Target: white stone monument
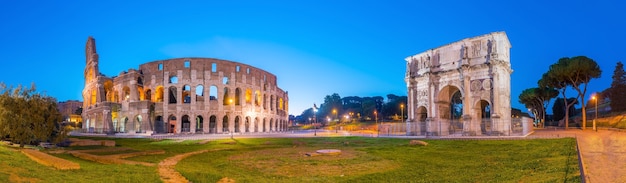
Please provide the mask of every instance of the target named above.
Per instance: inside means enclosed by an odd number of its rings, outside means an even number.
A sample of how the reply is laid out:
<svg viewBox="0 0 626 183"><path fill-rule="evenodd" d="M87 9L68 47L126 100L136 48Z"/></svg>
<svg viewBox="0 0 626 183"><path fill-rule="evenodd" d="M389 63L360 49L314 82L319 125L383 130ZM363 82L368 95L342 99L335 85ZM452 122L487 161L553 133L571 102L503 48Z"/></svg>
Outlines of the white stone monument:
<svg viewBox="0 0 626 183"><path fill-rule="evenodd" d="M466 39L426 51L406 58L407 67L405 77L408 93L408 109L407 130L408 135L451 135L456 134L468 136L481 135L511 135L511 129L510 76L512 72L510 62L510 50L511 46L505 32L495 32L488 34ZM461 104L452 105L452 96L457 96L461 95L455 99L462 102L462 109L453 110Z"/></svg>

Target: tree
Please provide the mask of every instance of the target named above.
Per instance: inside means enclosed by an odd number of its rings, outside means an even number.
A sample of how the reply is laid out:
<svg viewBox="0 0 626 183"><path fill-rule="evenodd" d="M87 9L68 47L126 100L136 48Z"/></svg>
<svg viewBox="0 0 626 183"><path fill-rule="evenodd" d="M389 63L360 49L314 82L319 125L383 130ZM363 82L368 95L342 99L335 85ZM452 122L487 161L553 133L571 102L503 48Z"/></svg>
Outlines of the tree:
<svg viewBox="0 0 626 183"><path fill-rule="evenodd" d="M569 110L566 110L564 106L563 98L558 97L555 101L552 108L553 112L553 120L558 121L562 120L565 116L567 112L568 117L574 116L575 110L576 109L572 106L578 103L578 100L575 98L568 98L567 102L568 104L572 104L573 105L569 107Z"/></svg>
<svg viewBox="0 0 626 183"><path fill-rule="evenodd" d="M617 64L615 68L614 73L612 77L613 81L612 80L611 86L608 91L608 95L611 101L610 106L612 111L617 112L619 112L626 111L626 73L624 70L623 64L621 62L617 62Z"/></svg>
<svg viewBox="0 0 626 183"><path fill-rule="evenodd" d="M546 109L549 103L550 99L555 97L559 94L555 89L546 87L541 87L537 88L530 88L522 91L519 97L519 102L526 105L525 106L533 111L535 117L543 122L545 121Z"/></svg>
<svg viewBox="0 0 626 183"><path fill-rule="evenodd" d="M586 114L584 97L587 90L587 85L592 78L599 78L601 74L601 70L595 61L585 56L576 56L578 57L569 58L565 57L560 59L557 63L551 65L549 71L545 73L539 83L540 87L551 87L559 90L565 99L566 97L565 92L568 86L570 86L578 92L577 100L580 99L582 108L582 129L586 129ZM564 100L565 104L568 108L573 105ZM566 129L568 128L569 116L566 120ZM568 113L567 109L565 113Z"/></svg>
<svg viewBox="0 0 626 183"><path fill-rule="evenodd" d="M0 135L10 137L13 142L19 143L21 148L28 143L43 141L57 142L65 137L65 132L60 123L61 119L61 115L56 106L56 100L51 97L45 96L35 92L35 87L33 84L30 88L19 86L17 88L7 87L3 84L0 84L0 90L2 93L0 96Z"/></svg>

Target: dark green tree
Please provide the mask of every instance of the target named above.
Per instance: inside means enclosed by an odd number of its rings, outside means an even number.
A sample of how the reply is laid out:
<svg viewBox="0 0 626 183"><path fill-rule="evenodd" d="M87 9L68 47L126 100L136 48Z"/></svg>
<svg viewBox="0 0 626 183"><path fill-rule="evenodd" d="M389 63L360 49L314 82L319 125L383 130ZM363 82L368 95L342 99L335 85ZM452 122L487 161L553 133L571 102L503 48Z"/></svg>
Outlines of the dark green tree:
<svg viewBox="0 0 626 183"><path fill-rule="evenodd" d="M60 112L56 109L56 99L36 93L34 84L30 88L19 86L17 88L7 87L3 84L0 84L0 92L3 92L0 96L0 134L2 137L9 136L13 142L20 144L20 147L24 147L25 144L44 141L53 142L57 142L65 137L65 129L59 124L62 119Z"/></svg>
<svg viewBox="0 0 626 183"><path fill-rule="evenodd" d="M542 87L547 87L559 90L563 97L566 98L566 92L568 85L578 92L578 94L576 98L581 100L582 110L582 129L586 129L586 114L584 96L586 93L587 85L592 78L600 78L601 70L595 61L585 56L576 56L578 57L569 58L565 57L560 59L557 63L551 65L549 71L543 75L541 80L537 83ZM569 107L573 106L567 100L563 100L565 106ZM567 130L569 123L569 117L566 120L565 127ZM570 112L566 110L566 113Z"/></svg>
<svg viewBox="0 0 626 183"><path fill-rule="evenodd" d="M621 62L617 62L617 64L615 68L614 73L612 77L613 81L612 80L611 86L608 91L608 95L611 101L610 106L612 111L617 112L619 112L626 111L626 73L624 70L623 64Z"/></svg>
<svg viewBox="0 0 626 183"><path fill-rule="evenodd" d="M553 120L558 121L562 120L565 117L566 113L570 116L570 117L575 115L575 108L576 107L572 106L578 103L578 100L575 98L570 98L568 99L568 103L574 104L568 108L570 109L566 111L564 105L563 98L558 97L555 101L552 108L553 112Z"/></svg>

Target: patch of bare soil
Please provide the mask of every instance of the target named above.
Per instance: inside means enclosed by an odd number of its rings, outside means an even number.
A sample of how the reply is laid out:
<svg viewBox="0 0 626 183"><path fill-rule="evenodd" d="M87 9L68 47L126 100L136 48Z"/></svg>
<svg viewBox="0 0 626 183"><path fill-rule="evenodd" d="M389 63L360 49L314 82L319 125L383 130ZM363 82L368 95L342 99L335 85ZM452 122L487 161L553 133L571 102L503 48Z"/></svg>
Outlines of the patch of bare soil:
<svg viewBox="0 0 626 183"><path fill-rule="evenodd" d="M163 154L166 152L162 150L141 151L137 152L124 153L105 155L95 155L89 153L108 152L119 152L133 150L129 148L107 148L103 149L81 150L71 151L67 152L76 157L87 160L98 162L104 164L125 164L136 165L153 166L156 164L152 163L142 162L127 160L123 158L147 155Z"/></svg>
<svg viewBox="0 0 626 183"><path fill-rule="evenodd" d="M189 182L189 181L178 172L174 169L177 163L183 159L193 155L199 154L212 151L216 151L225 150L223 149L216 149L214 150L203 150L185 153L176 155L165 159L158 164L158 172L160 177L162 181L166 183L170 183ZM224 178L220 180L221 182Z"/></svg>
<svg viewBox="0 0 626 183"><path fill-rule="evenodd" d="M24 154L32 160L40 164L53 167L59 170L69 170L80 169L80 165L77 163L50 155L40 151L31 149L22 149L22 153Z"/></svg>
<svg viewBox="0 0 626 183"><path fill-rule="evenodd" d="M252 151L230 156L229 160L243 169L265 172L269 174L289 177L312 176L340 176L359 175L384 172L398 168L397 164L390 160L383 159L351 148L345 148L341 150L341 154L330 156L307 156L307 153L316 152L320 147L296 147L294 148L285 148L267 149Z"/></svg>

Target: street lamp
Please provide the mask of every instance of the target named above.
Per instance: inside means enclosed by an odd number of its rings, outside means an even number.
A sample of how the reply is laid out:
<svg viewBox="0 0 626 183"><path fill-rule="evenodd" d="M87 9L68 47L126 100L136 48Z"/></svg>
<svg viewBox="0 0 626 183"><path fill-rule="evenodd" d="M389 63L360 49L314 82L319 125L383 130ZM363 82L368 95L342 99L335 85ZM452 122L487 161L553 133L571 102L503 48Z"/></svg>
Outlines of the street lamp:
<svg viewBox="0 0 626 183"><path fill-rule="evenodd" d="M376 110L374 111L376 123L377 133L377 138L379 136L379 132L380 130L378 125L378 121L377 112Z"/></svg>
<svg viewBox="0 0 626 183"><path fill-rule="evenodd" d="M403 111L404 105L402 104L400 105L401 109L401 122L405 121L404 120Z"/></svg>
<svg viewBox="0 0 626 183"><path fill-rule="evenodd" d="M333 109L332 113L335 115L335 119L337 119L337 113L336 109ZM338 122L335 123L336 133L338 133Z"/></svg>
<svg viewBox="0 0 626 183"><path fill-rule="evenodd" d="M593 130L595 130L597 132L596 122L598 114L597 105L598 107L598 100L596 96L594 95L593 94L592 99L595 100L595 116L593 122Z"/></svg>

